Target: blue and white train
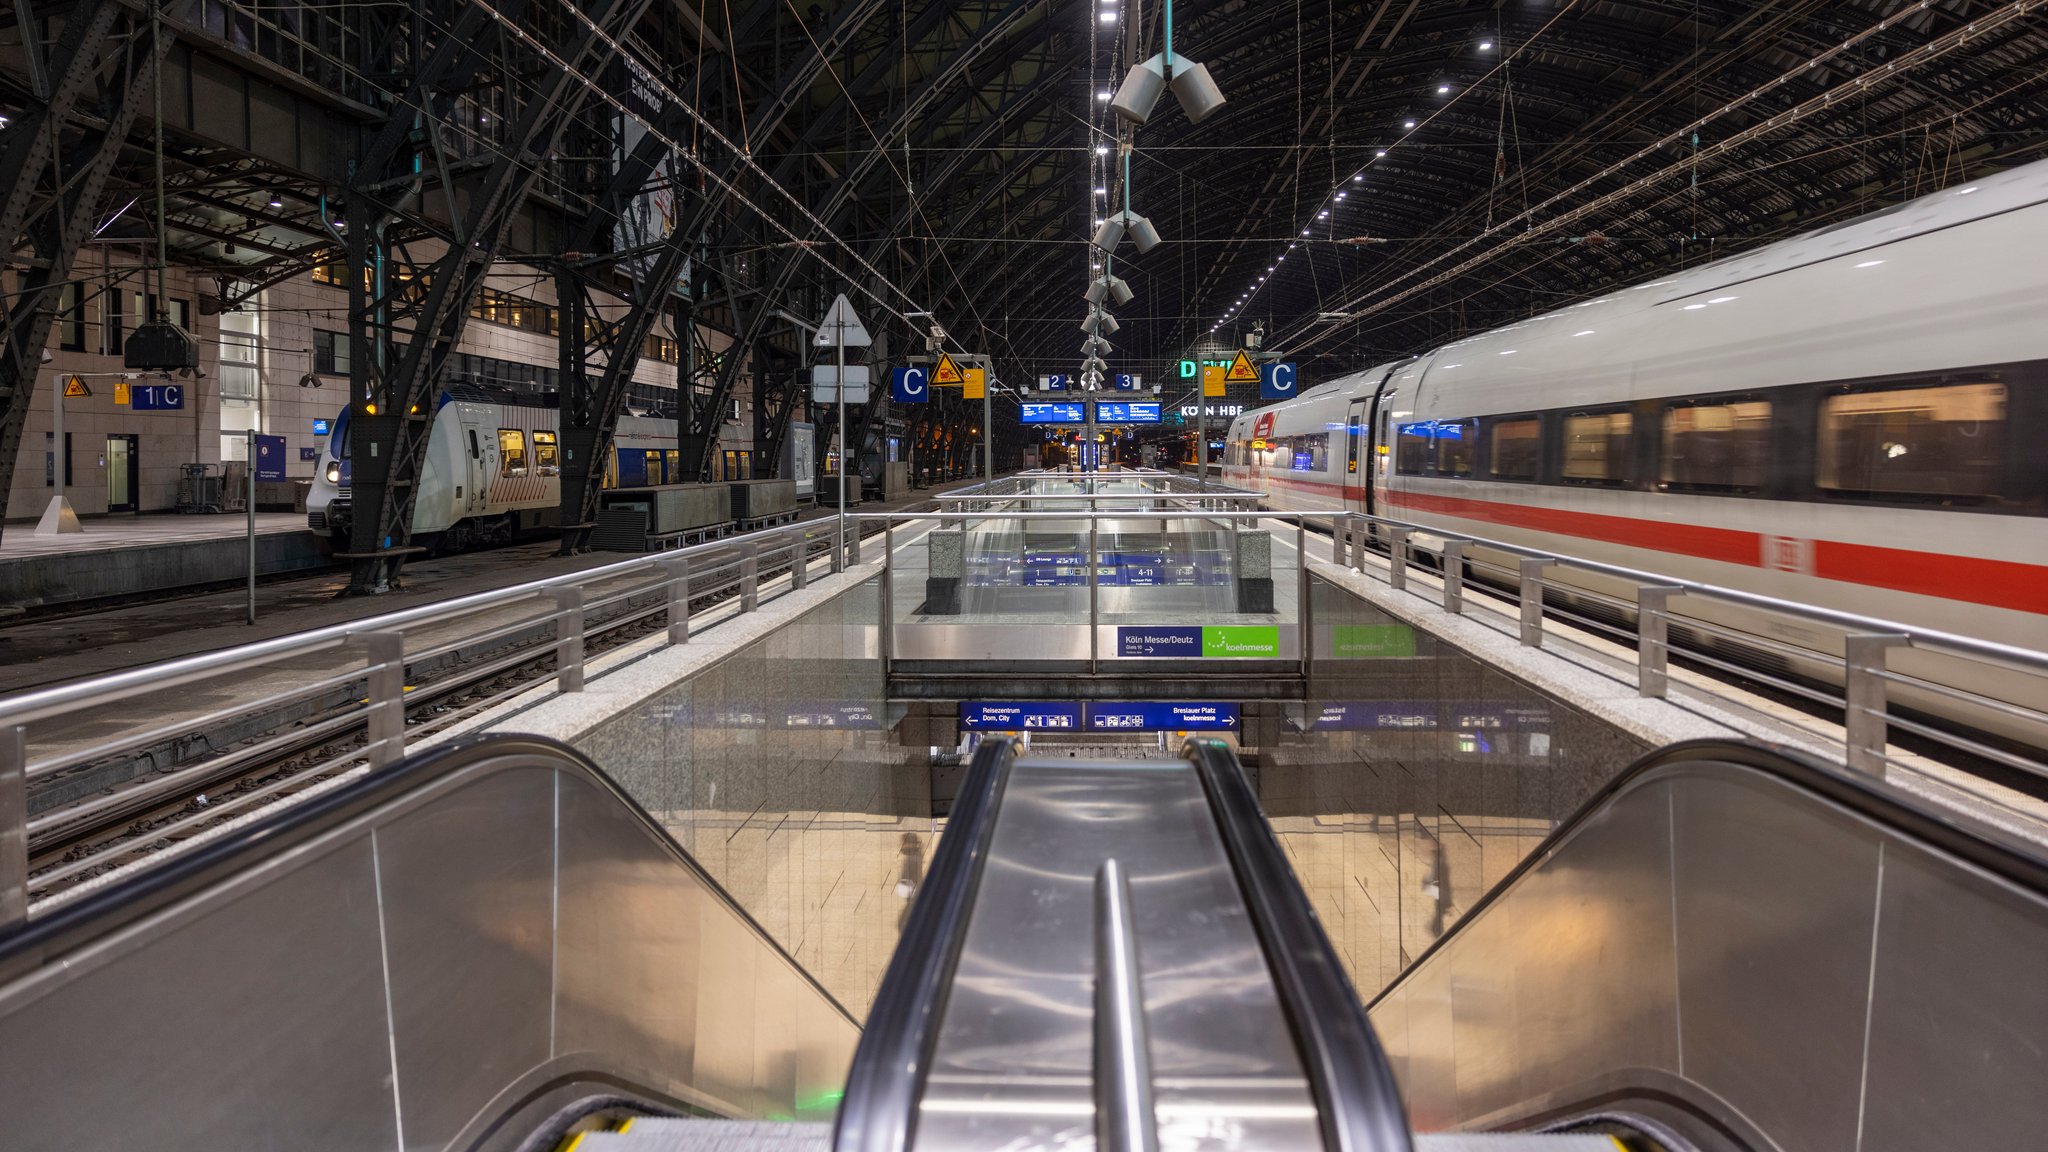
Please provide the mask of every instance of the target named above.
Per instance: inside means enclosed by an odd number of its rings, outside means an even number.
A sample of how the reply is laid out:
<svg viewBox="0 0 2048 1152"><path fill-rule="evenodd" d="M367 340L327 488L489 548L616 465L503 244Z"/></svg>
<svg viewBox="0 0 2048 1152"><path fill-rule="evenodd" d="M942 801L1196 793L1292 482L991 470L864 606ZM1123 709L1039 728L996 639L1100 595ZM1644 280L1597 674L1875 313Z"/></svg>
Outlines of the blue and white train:
<svg viewBox="0 0 2048 1152"><path fill-rule="evenodd" d="M414 541L446 553L509 541L526 534L559 525L561 447L558 409L542 405L538 395L489 386L457 385L442 392L427 445L421 488L414 509ZM605 488L679 483L681 470L675 420L622 414L603 478ZM345 408L334 422L307 499L309 528L329 535L345 549L352 523L349 411Z"/></svg>

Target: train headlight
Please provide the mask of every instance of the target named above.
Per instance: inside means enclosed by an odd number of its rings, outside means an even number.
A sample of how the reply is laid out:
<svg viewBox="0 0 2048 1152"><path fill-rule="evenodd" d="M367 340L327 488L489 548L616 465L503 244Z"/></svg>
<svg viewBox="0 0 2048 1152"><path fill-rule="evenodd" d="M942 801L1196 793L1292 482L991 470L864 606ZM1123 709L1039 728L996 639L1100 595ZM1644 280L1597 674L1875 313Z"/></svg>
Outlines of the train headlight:
<svg viewBox="0 0 2048 1152"><path fill-rule="evenodd" d="M327 465L325 472L325 477L328 483L338 485L341 477L341 469L338 461L330 461Z"/></svg>

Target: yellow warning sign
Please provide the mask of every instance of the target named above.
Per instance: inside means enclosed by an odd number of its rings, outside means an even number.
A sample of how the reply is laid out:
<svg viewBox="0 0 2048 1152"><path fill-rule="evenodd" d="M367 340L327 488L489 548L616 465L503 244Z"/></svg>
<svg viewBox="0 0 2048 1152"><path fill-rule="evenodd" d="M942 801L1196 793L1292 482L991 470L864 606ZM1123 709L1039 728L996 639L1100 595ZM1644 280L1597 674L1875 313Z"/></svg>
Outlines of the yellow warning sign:
<svg viewBox="0 0 2048 1152"><path fill-rule="evenodd" d="M1201 369L1203 392L1204 397L1220 397L1226 395L1226 368L1218 364L1204 364Z"/></svg>
<svg viewBox="0 0 2048 1152"><path fill-rule="evenodd" d="M976 367L966 369L964 373L963 394L963 399L985 399L986 369Z"/></svg>
<svg viewBox="0 0 2048 1152"><path fill-rule="evenodd" d="M1255 383L1260 381L1259 371L1244 351L1240 349L1228 369L1227 380L1233 383Z"/></svg>
<svg viewBox="0 0 2048 1152"><path fill-rule="evenodd" d="M948 354L942 354L931 376L931 384L939 386L961 386L964 381L963 372Z"/></svg>
<svg viewBox="0 0 2048 1152"><path fill-rule="evenodd" d="M131 401L129 382L122 380L116 383L114 398L116 405L129 405Z"/></svg>
<svg viewBox="0 0 2048 1152"><path fill-rule="evenodd" d="M79 398L90 397L92 393L84 381L79 376L73 375L66 382L63 392L64 398Z"/></svg>

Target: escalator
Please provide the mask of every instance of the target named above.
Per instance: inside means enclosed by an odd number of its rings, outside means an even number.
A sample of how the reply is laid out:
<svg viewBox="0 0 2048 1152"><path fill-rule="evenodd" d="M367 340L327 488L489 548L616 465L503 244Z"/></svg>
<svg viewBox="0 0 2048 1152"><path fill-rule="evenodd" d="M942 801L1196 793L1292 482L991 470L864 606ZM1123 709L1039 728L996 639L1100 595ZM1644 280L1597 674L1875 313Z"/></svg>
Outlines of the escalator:
<svg viewBox="0 0 2048 1152"><path fill-rule="evenodd" d="M1372 1002L1369 1012L1418 1127L1480 1129L1621 1125L1700 1149L1903 1149L2040 1147L2048 1112L2039 1087L2048 1081L2048 874L2039 849L1832 765L1750 745L1705 741L1671 747L1641 760L1591 799Z"/></svg>
<svg viewBox="0 0 2048 1152"><path fill-rule="evenodd" d="M537 738L489 738L435 750L224 834L157 870L89 895L0 941L0 1101L12 1147L206 1148L890 1152L996 1149L1637 1152L1954 1146L1967 1139L2035 1144L2048 998L2033 958L2048 953L2048 874L2030 852L1834 770L1743 745L1683 745L1647 759L1610 785L1382 994L1362 1006L1228 747L1195 740L1179 760L1030 759L999 739L977 751L864 1030L602 773L573 751Z"/></svg>

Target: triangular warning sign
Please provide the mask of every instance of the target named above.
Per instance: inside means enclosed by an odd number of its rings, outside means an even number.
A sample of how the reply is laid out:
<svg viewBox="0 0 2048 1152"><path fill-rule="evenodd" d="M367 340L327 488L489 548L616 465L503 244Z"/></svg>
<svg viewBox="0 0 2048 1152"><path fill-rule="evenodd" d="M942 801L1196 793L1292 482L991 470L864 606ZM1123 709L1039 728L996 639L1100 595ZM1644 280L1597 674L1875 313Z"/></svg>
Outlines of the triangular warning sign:
<svg viewBox="0 0 2048 1152"><path fill-rule="evenodd" d="M843 293L838 296L819 327L813 344L818 347L866 347L871 345L872 339L855 312L847 296Z"/></svg>
<svg viewBox="0 0 2048 1152"><path fill-rule="evenodd" d="M964 374L948 354L942 354L932 374L931 384L943 386L958 386L964 384Z"/></svg>
<svg viewBox="0 0 2048 1152"><path fill-rule="evenodd" d="M79 398L90 397L92 393L86 383L78 376L74 375L69 377L64 388L63 394L65 398Z"/></svg>
<svg viewBox="0 0 2048 1152"><path fill-rule="evenodd" d="M1240 349L1228 370L1226 377L1228 382L1237 383L1259 382L1260 374L1244 351Z"/></svg>

